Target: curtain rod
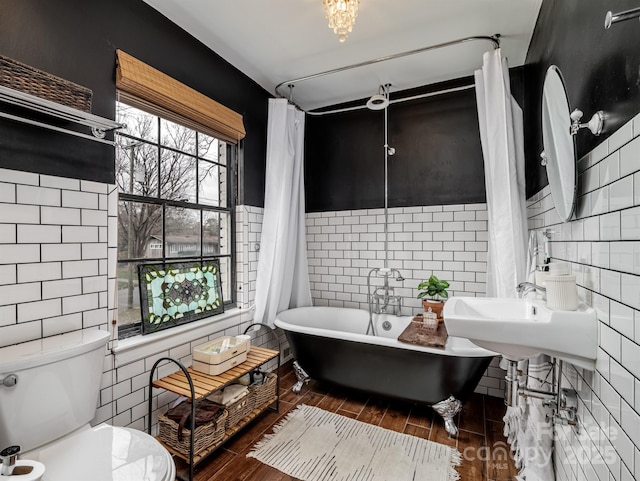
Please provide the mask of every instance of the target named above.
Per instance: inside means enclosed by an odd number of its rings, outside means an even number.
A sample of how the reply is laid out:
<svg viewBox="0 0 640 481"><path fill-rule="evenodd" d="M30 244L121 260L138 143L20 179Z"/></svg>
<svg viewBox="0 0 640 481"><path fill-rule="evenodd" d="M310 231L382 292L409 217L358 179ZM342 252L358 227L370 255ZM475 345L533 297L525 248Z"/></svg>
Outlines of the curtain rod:
<svg viewBox="0 0 640 481"><path fill-rule="evenodd" d="M475 36L467 37L429 46L385 56L333 69L294 79L287 80L280 83L274 89L277 97L287 97L279 92L279 88L285 85L291 88L297 83L332 74L381 62L395 59L427 51L446 47L466 42L479 40L492 42L495 50L500 47L500 34L495 34L491 36Z"/></svg>
<svg viewBox="0 0 640 481"><path fill-rule="evenodd" d="M392 100L389 101L389 105L397 103L431 97L449 93L467 90L474 88L476 84L469 84L461 86L430 92ZM368 109L367 105L358 105L360 106L348 107L339 109L324 111L305 111L306 115L317 116L360 110Z"/></svg>

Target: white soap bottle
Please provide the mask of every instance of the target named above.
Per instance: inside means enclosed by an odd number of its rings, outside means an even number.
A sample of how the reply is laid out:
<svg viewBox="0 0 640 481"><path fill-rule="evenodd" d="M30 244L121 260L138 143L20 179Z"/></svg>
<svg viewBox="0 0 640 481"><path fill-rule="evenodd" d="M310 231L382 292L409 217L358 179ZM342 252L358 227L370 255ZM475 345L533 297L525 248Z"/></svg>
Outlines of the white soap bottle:
<svg viewBox="0 0 640 481"><path fill-rule="evenodd" d="M576 280L575 275L570 274L570 269L568 263L559 262L549 264L549 275L545 278L547 304L549 308L557 310L570 311L576 311L578 304Z"/></svg>

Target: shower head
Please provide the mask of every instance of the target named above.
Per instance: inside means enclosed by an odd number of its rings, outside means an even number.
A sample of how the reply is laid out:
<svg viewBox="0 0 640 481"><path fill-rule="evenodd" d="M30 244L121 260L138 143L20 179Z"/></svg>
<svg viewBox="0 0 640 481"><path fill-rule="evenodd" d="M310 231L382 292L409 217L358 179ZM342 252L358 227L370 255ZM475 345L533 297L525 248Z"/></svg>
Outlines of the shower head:
<svg viewBox="0 0 640 481"><path fill-rule="evenodd" d="M371 110L381 110L385 108L389 105L389 99L384 95L379 93L374 95L367 101L366 106Z"/></svg>
<svg viewBox="0 0 640 481"><path fill-rule="evenodd" d="M387 84L385 85L380 85L377 93L375 94L367 101L366 106L371 110L381 110L385 108L389 105L389 100L388 89L392 84Z"/></svg>

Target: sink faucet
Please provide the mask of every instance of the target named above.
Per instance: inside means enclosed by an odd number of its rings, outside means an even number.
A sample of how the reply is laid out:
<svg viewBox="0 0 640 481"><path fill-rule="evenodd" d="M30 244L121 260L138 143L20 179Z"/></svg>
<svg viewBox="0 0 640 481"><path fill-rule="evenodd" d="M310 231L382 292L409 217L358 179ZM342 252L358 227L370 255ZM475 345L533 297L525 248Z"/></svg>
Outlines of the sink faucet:
<svg viewBox="0 0 640 481"><path fill-rule="evenodd" d="M11 476L17 459L18 454L20 453L21 447L19 446L10 446L0 452L0 459L2 463L0 471L0 475L5 476Z"/></svg>
<svg viewBox="0 0 640 481"><path fill-rule="evenodd" d="M516 292L522 297L526 296L531 290L538 290L542 292L546 292L546 288L535 284L531 282L520 282L516 288Z"/></svg>

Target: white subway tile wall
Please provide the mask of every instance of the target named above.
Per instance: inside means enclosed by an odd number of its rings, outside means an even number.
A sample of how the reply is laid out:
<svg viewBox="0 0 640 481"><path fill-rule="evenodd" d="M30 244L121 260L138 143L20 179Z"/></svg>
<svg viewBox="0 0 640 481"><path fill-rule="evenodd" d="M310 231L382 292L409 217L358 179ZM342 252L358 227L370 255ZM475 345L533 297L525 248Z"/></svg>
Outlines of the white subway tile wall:
<svg viewBox="0 0 640 481"><path fill-rule="evenodd" d="M595 480L604 481L640 479L640 179L640 128L633 129L633 124L640 125L640 114L578 162L579 174L577 212L569 223L563 224L557 218L548 186L528 200L528 220L530 229L552 229L550 245L551 259L569 262L577 278L580 299L595 308L599 319L599 347L595 373L565 364L563 385L577 390L579 397L580 432L566 426L555 426L557 436L555 455L556 477L557 481Z"/></svg>
<svg viewBox="0 0 640 481"><path fill-rule="evenodd" d="M406 280L392 283L396 294L403 298L404 313L407 315L421 311L421 301L417 298L417 283L433 274L450 282L450 295L483 296L486 289L487 213L486 204L468 204L388 209L388 267L398 269ZM380 209L311 213L306 215L309 269L314 304L367 309L367 275L372 268L384 267L385 259L384 211Z"/></svg>
<svg viewBox="0 0 640 481"><path fill-rule="evenodd" d="M433 274L450 282L449 294L461 296L484 296L486 291L487 225L486 204L445 205L392 208L388 209L388 267L398 269L406 280L401 282L391 281L395 294L402 297L402 315L412 315L423 311L417 288L419 283ZM314 305L368 309L367 277L371 269L385 266L384 209L362 210L310 213L306 215L307 242L310 280ZM504 396L504 372L494 360L475 391L498 397ZM372 285L380 285L380 279L372 278Z"/></svg>
<svg viewBox="0 0 640 481"><path fill-rule="evenodd" d="M2 313L0 346L8 345L88 327L108 330L108 312L101 304L100 294L107 291L107 274L100 276L100 262L108 260L107 242L99 242L97 234L89 238L67 237L62 234L69 229L86 229L81 212L86 211L87 225L94 225L94 218L107 218L106 206L100 209L98 195L106 196L115 186L101 185L97 194L95 184L11 170L0 169L0 226L0 308ZM84 315L91 318L90 326L83 324ZM79 205L77 199L83 199Z"/></svg>
<svg viewBox="0 0 640 481"><path fill-rule="evenodd" d="M236 243L237 263L238 267L237 272L237 284L238 306L246 309L252 307L255 301L255 292L263 215L264 209L259 207L243 205L236 208Z"/></svg>

